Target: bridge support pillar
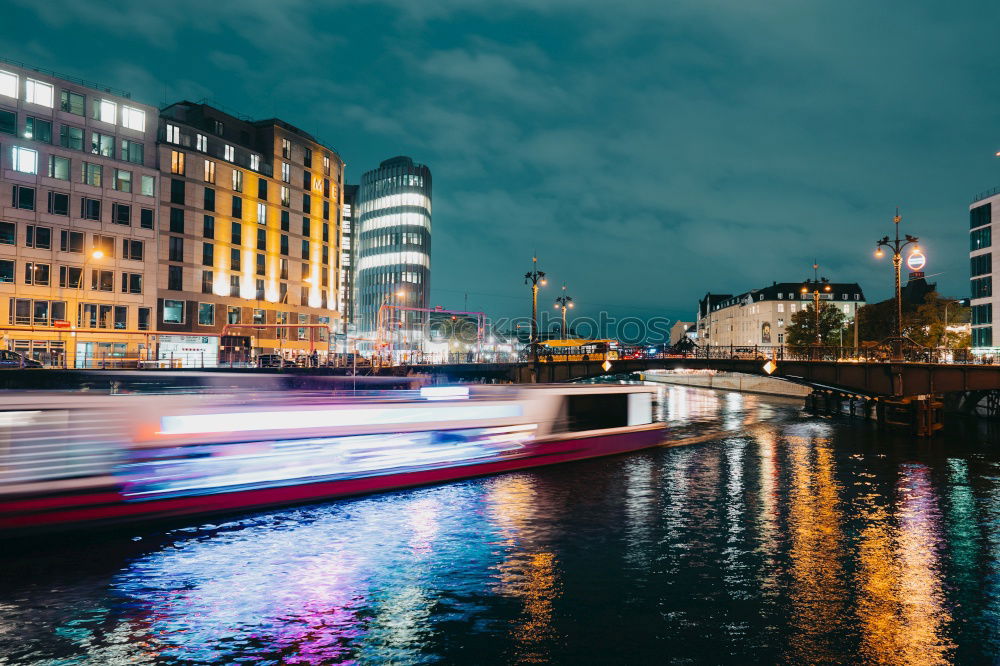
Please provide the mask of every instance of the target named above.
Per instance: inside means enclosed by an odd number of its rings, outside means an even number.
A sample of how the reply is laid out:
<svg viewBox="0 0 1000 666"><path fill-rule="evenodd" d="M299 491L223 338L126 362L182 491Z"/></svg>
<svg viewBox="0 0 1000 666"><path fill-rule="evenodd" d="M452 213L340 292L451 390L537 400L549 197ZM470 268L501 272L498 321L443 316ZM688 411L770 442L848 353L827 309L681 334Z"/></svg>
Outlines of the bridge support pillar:
<svg viewBox="0 0 1000 666"><path fill-rule="evenodd" d="M919 395L890 398L886 398L879 402L881 413L879 419L880 424L901 429L908 430L918 437L929 437L933 435L943 427L942 417L943 409L943 402L938 395Z"/></svg>

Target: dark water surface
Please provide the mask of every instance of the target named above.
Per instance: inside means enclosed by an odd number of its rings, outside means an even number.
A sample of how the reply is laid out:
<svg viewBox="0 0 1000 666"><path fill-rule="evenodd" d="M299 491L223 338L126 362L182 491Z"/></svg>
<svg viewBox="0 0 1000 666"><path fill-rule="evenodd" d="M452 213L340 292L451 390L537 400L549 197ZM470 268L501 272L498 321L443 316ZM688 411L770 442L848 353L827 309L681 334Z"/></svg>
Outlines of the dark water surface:
<svg viewBox="0 0 1000 666"><path fill-rule="evenodd" d="M169 532L140 532L64 544L57 554L22 553L0 555L0 664L54 664L587 663L996 663L1000 655L1000 468L995 446L976 436L947 435L929 444L880 433L867 423L809 417L792 401L680 388L667 391L668 441L686 444L629 455L325 504L261 513Z"/></svg>

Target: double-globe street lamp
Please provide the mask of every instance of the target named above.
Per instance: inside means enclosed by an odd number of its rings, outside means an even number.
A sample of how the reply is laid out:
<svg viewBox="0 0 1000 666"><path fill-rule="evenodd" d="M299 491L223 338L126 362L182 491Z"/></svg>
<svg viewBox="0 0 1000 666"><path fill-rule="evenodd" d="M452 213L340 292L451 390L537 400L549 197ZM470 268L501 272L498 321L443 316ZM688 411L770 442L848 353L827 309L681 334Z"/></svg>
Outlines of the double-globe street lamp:
<svg viewBox="0 0 1000 666"><path fill-rule="evenodd" d="M897 208L893 221L895 225L895 238L891 240L888 235L877 241L875 254L876 258L884 257L883 246L891 249L893 253L892 259L895 279L895 334L892 339L892 360L902 360L902 345L903 341L902 326L901 279L902 250L909 245L914 245L910 253L919 252L919 238L906 234L902 240L899 235L899 225L901 217Z"/></svg>
<svg viewBox="0 0 1000 666"><path fill-rule="evenodd" d="M814 330L815 334L815 341L814 343L817 347L820 343L820 298L822 293L829 293L832 288L827 278L814 277L812 280L806 279L801 289L801 294L807 294L811 292L813 297L815 326ZM818 264L813 263L814 273L818 270Z"/></svg>
<svg viewBox="0 0 1000 666"><path fill-rule="evenodd" d="M546 285L545 273L537 269L537 257L533 257L532 270L524 274L525 284L530 284L532 292L532 307L531 330L530 343L532 351L532 356L536 371L537 373L538 355L538 334L537 311L537 301L538 287Z"/></svg>
<svg viewBox="0 0 1000 666"><path fill-rule="evenodd" d="M561 310L561 327L560 331L563 338L567 339L567 334L566 330L567 326L566 321L568 308L573 308L574 306L572 297L568 296L566 293L566 285L563 283L562 290L562 295L561 295L555 299L555 308Z"/></svg>

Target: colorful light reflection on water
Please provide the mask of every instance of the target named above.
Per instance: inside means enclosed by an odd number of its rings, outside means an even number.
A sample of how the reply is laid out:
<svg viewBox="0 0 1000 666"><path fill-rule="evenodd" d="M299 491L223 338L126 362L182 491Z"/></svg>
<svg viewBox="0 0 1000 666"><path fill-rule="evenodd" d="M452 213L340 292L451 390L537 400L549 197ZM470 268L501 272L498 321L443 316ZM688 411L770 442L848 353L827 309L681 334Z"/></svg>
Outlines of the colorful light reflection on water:
<svg viewBox="0 0 1000 666"><path fill-rule="evenodd" d="M63 546L60 554L7 555L0 591L0 664L333 663L636 663L856 662L899 663L996 662L1000 657L1000 455L954 438L923 446L881 434L864 424L807 417L792 402L671 387L663 414L673 425L670 438L691 443L627 456L249 516L215 524Z"/></svg>

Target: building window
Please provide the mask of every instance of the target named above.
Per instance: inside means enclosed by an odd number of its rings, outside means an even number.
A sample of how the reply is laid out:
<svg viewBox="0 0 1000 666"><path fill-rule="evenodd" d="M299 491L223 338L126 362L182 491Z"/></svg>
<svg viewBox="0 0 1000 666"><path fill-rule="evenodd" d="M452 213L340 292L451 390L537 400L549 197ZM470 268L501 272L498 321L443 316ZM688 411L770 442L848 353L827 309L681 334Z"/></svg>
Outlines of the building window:
<svg viewBox="0 0 1000 666"><path fill-rule="evenodd" d="M85 115L85 96L68 90L63 89L61 92L61 103L60 107L62 111L81 116Z"/></svg>
<svg viewBox="0 0 1000 666"><path fill-rule="evenodd" d="M304 152L304 156L303 160L304 166L308 167L312 167L312 160L313 152L311 148L305 146Z"/></svg>
<svg viewBox="0 0 1000 666"><path fill-rule="evenodd" d="M27 225L26 230L26 247L32 247L38 249L51 249L51 229L47 227L41 227L33 225Z"/></svg>
<svg viewBox="0 0 1000 666"><path fill-rule="evenodd" d="M37 151L16 146L12 148L12 165L13 169L22 173L31 174L37 174L37 169L38 155Z"/></svg>
<svg viewBox="0 0 1000 666"><path fill-rule="evenodd" d="M213 244L209 243L203 243L202 264L206 266L214 266L214 248Z"/></svg>
<svg viewBox="0 0 1000 666"><path fill-rule="evenodd" d="M0 109L0 132L10 134L17 134L17 116L15 112Z"/></svg>
<svg viewBox="0 0 1000 666"><path fill-rule="evenodd" d="M121 293L142 294L142 274L138 273L122 273L121 278Z"/></svg>
<svg viewBox="0 0 1000 666"><path fill-rule="evenodd" d="M115 241L114 237L95 234L92 238L94 250L100 250L105 258L113 258L115 255Z"/></svg>
<svg viewBox="0 0 1000 666"><path fill-rule="evenodd" d="M302 194L302 208L303 212L307 214L311 212L311 198L309 194Z"/></svg>
<svg viewBox="0 0 1000 666"><path fill-rule="evenodd" d="M238 169L234 169L232 172L232 189L237 192L243 192L243 179L244 175L243 172Z"/></svg>
<svg viewBox="0 0 1000 666"><path fill-rule="evenodd" d="M141 177L141 189L140 194L142 195L151 197L155 195L155 177L151 176L143 175Z"/></svg>
<svg viewBox="0 0 1000 666"><path fill-rule="evenodd" d="M232 200L232 206L231 215L232 217L242 219L242 198L233 195Z"/></svg>
<svg viewBox="0 0 1000 666"><path fill-rule="evenodd" d="M290 164L282 162L281 165L281 173L282 181L287 183L290 182Z"/></svg>
<svg viewBox="0 0 1000 666"><path fill-rule="evenodd" d="M108 271L100 270L95 268L90 270L90 288L96 291L115 291L115 275L114 271Z"/></svg>
<svg viewBox="0 0 1000 666"><path fill-rule="evenodd" d="M281 140L282 150L282 156L286 159L290 159L291 149L291 144L289 140L284 138Z"/></svg>
<svg viewBox="0 0 1000 666"><path fill-rule="evenodd" d="M167 289L173 291L181 291L183 283L182 276L182 266L170 265L168 267L168 278Z"/></svg>
<svg viewBox="0 0 1000 666"><path fill-rule="evenodd" d="M60 235L60 251L64 252L79 253L83 253L84 241L84 236L82 232L78 232L65 230L61 230Z"/></svg>
<svg viewBox="0 0 1000 666"><path fill-rule="evenodd" d="M311 236L311 220L307 217L302 217L302 235L307 237Z"/></svg>
<svg viewBox="0 0 1000 666"><path fill-rule="evenodd" d="M17 99L19 91L19 78L16 74L9 72L0 70L0 95Z"/></svg>
<svg viewBox="0 0 1000 666"><path fill-rule="evenodd" d="M183 205L185 202L185 183L183 180L175 179L171 179L170 203Z"/></svg>
<svg viewBox="0 0 1000 666"><path fill-rule="evenodd" d="M183 254L183 238L174 236L169 236L169 242L168 257L170 261L182 262L184 261Z"/></svg>
<svg viewBox="0 0 1000 666"><path fill-rule="evenodd" d="M13 245L16 243L16 227L14 223L6 222L0 222L0 244Z"/></svg>
<svg viewBox="0 0 1000 666"><path fill-rule="evenodd" d="M214 161L205 159L204 162L204 181L214 184L215 180L216 165Z"/></svg>
<svg viewBox="0 0 1000 666"><path fill-rule="evenodd" d="M48 177L56 179L69 181L70 177L71 159L54 155L50 155L48 162Z"/></svg>
<svg viewBox="0 0 1000 666"><path fill-rule="evenodd" d="M260 155L250 155L250 168L255 171L259 171L260 167Z"/></svg>
<svg viewBox="0 0 1000 666"><path fill-rule="evenodd" d="M214 239L215 235L215 220L214 216L206 215L205 214L203 222L203 237L205 238Z"/></svg>
<svg viewBox="0 0 1000 666"><path fill-rule="evenodd" d="M14 261L10 260L0 260L0 283L14 283L14 276L15 268Z"/></svg>
<svg viewBox="0 0 1000 666"><path fill-rule="evenodd" d="M59 286L62 288L68 288L77 289L81 286L82 278L82 268L78 267L74 267L60 266Z"/></svg>
<svg viewBox="0 0 1000 666"><path fill-rule="evenodd" d="M240 283L240 275L230 275L230 297L239 297L241 292Z"/></svg>
<svg viewBox="0 0 1000 666"><path fill-rule="evenodd" d="M263 251L266 251L266 230L258 228L257 233L257 242L256 249Z"/></svg>
<svg viewBox="0 0 1000 666"><path fill-rule="evenodd" d="M109 100L99 99L94 99L92 102L92 118L106 123L115 124L117 113L117 105L113 102Z"/></svg>
<svg viewBox="0 0 1000 666"><path fill-rule="evenodd" d="M290 206L290 191L288 187L282 186L280 189L280 198L282 206Z"/></svg>
<svg viewBox="0 0 1000 666"><path fill-rule="evenodd" d="M991 223L991 202L982 205L970 210L970 229L986 225Z"/></svg>
<svg viewBox="0 0 1000 666"><path fill-rule="evenodd" d="M322 215L324 220L330 220L330 202L325 200L324 199L323 204Z"/></svg>
<svg viewBox="0 0 1000 666"><path fill-rule="evenodd" d="M49 264L33 262L25 262L25 272L24 283L42 286L49 286L49 274L50 268Z"/></svg>
<svg viewBox="0 0 1000 666"><path fill-rule="evenodd" d="M204 326L214 326L214 316L215 306L211 303L199 303L198 310L198 324Z"/></svg>
<svg viewBox="0 0 1000 666"><path fill-rule="evenodd" d="M112 187L114 190L122 192L131 193L132 189L132 172L130 171L118 169L114 169L114 177Z"/></svg>
<svg viewBox="0 0 1000 666"><path fill-rule="evenodd" d="M231 224L231 244L237 246L242 244L242 225L236 221Z"/></svg>
<svg viewBox="0 0 1000 666"><path fill-rule="evenodd" d="M100 187L102 183L102 165L86 162L82 162L81 175L81 182L97 187Z"/></svg>
<svg viewBox="0 0 1000 666"><path fill-rule="evenodd" d="M266 213L267 211L266 204L258 202L257 207L257 223L261 225L266 225Z"/></svg>
<svg viewBox="0 0 1000 666"><path fill-rule="evenodd" d="M91 145L90 153L100 155L106 157L114 157L114 148L115 140L114 136L104 135L97 132L92 132Z"/></svg>
<svg viewBox="0 0 1000 666"><path fill-rule="evenodd" d="M280 254L284 255L288 255L289 251L289 236L282 234L280 237Z"/></svg>
<svg viewBox="0 0 1000 666"><path fill-rule="evenodd" d="M241 271L241 251L237 248L231 248L230 266L231 270L236 271Z"/></svg>
<svg viewBox="0 0 1000 666"><path fill-rule="evenodd" d="M330 157L324 154L323 161L323 169L326 176L330 176Z"/></svg>
<svg viewBox="0 0 1000 666"><path fill-rule="evenodd" d="M77 150L83 150L83 129L66 125L60 126L60 145L66 148Z"/></svg>
<svg viewBox="0 0 1000 666"><path fill-rule="evenodd" d="M179 144L180 142L180 129L178 126L167 123L166 128L166 140L168 143Z"/></svg>
<svg viewBox="0 0 1000 666"><path fill-rule="evenodd" d="M123 251L122 252L122 258L130 260L141 261L143 260L144 250L144 241L125 238L122 242Z"/></svg>
<svg viewBox="0 0 1000 666"><path fill-rule="evenodd" d="M970 275L973 277L992 273L992 268L991 253L986 253L970 258Z"/></svg>
<svg viewBox="0 0 1000 666"><path fill-rule="evenodd" d="M171 151L171 173L181 175L183 175L185 171L185 153L178 151Z"/></svg>
<svg viewBox="0 0 1000 666"><path fill-rule="evenodd" d="M196 149L202 152L207 152L207 138L204 134L196 133Z"/></svg>
<svg viewBox="0 0 1000 666"><path fill-rule="evenodd" d="M26 119L24 136L25 138L46 143L52 143L52 125L50 121L29 117Z"/></svg>
<svg viewBox="0 0 1000 666"><path fill-rule="evenodd" d="M29 78L27 78L25 89L25 101L50 108L54 107L54 91L53 86L47 83Z"/></svg>
<svg viewBox="0 0 1000 666"><path fill-rule="evenodd" d="M261 254L256 254L255 271L257 275L265 275L265 255Z"/></svg>
<svg viewBox="0 0 1000 666"><path fill-rule="evenodd" d="M970 233L970 251L975 251L981 249L986 248L991 246L991 226L987 226L980 229L975 230Z"/></svg>
<svg viewBox="0 0 1000 666"><path fill-rule="evenodd" d="M184 213L183 209L174 208L170 208L170 214L169 229L171 233L183 234L185 226Z"/></svg>
<svg viewBox="0 0 1000 666"><path fill-rule="evenodd" d="M215 191L210 188L204 188L204 194L203 209L210 211L215 211Z"/></svg>
<svg viewBox="0 0 1000 666"><path fill-rule="evenodd" d="M112 204L112 223L123 225L131 225L131 206L129 205L118 203L117 202Z"/></svg>
<svg viewBox="0 0 1000 666"><path fill-rule="evenodd" d="M301 240L301 258L305 259L309 259L310 255L310 241L305 239Z"/></svg>
<svg viewBox="0 0 1000 666"><path fill-rule="evenodd" d="M140 307L138 310L138 315L137 319L138 323L137 330L149 330L150 326L150 308L146 307Z"/></svg>
<svg viewBox="0 0 1000 666"><path fill-rule="evenodd" d="M163 302L163 323L174 324L184 324L184 301L165 299Z"/></svg>
<svg viewBox="0 0 1000 666"><path fill-rule="evenodd" d="M93 199L83 197L85 198L81 198L81 218L91 220L101 220L101 200Z"/></svg>
<svg viewBox="0 0 1000 666"><path fill-rule="evenodd" d="M227 309L227 320L228 324L240 324L241 314L241 308L237 306L229 306Z"/></svg>
<svg viewBox="0 0 1000 666"><path fill-rule="evenodd" d="M288 280L288 260L284 258L280 259L279 274L279 279L284 280Z"/></svg>
<svg viewBox="0 0 1000 666"><path fill-rule="evenodd" d="M202 282L201 287L202 293L209 294L213 293L213 289L214 275L213 271L207 270L202 270Z"/></svg>
<svg viewBox="0 0 1000 666"><path fill-rule="evenodd" d="M235 162L235 149L233 145L226 144L224 148L224 159L230 162Z"/></svg>
<svg viewBox="0 0 1000 666"><path fill-rule="evenodd" d="M120 160L142 165L144 161L144 147L142 143L126 139L122 139L120 145Z"/></svg>
<svg viewBox="0 0 1000 666"><path fill-rule="evenodd" d="M140 208L140 228L153 229L154 227L154 213L152 209L144 208Z"/></svg>
<svg viewBox="0 0 1000 666"><path fill-rule="evenodd" d="M992 296L992 277L983 277L985 278L973 279L971 282L971 298L984 298Z"/></svg>
<svg viewBox="0 0 1000 666"><path fill-rule="evenodd" d="M253 311L253 318L252 320L253 324L258 324L262 325L265 324L265 311L262 309L255 309ZM257 289L259 294L258 299L262 299L264 289L263 280L257 280Z"/></svg>

